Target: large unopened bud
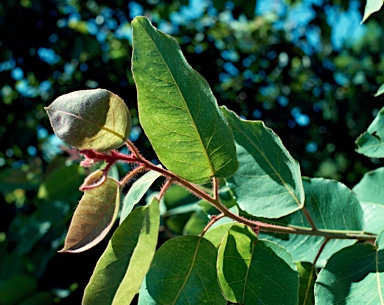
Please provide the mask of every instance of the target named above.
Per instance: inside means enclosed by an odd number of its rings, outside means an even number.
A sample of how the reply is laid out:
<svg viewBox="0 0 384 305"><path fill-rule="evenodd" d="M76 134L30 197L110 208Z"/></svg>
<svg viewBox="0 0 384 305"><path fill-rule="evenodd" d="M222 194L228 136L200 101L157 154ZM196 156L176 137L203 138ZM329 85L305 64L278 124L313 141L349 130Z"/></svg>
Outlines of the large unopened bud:
<svg viewBox="0 0 384 305"><path fill-rule="evenodd" d="M106 152L118 148L123 145L126 140L129 136L131 129L131 118L129 110L123 100L115 94L105 89L92 89L76 91L58 97L52 104L45 108L49 116L50 121L54 131L57 136L69 145L82 149L93 149L100 152Z"/></svg>

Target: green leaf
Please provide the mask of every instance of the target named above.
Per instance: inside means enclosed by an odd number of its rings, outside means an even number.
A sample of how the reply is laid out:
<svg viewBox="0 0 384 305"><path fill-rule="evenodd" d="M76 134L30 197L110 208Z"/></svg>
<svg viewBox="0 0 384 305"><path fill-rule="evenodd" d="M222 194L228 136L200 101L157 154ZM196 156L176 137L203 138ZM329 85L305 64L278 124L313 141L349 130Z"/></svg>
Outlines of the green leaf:
<svg viewBox="0 0 384 305"><path fill-rule="evenodd" d="M156 248L160 219L159 202L155 197L150 204L144 207L140 207L132 211L114 233L106 249L98 261L92 276L85 290L82 305L118 305L129 304L137 293L139 289L143 279L149 268Z"/></svg>
<svg viewBox="0 0 384 305"><path fill-rule="evenodd" d="M206 80L188 64L175 40L171 37L155 29L145 17L137 17L132 21L133 35L133 47L132 70L138 93L138 105L140 122L160 160L169 170L185 179L194 183L203 184L209 181L212 176L222 178L231 176L236 170L238 166L232 132L221 113L214 96Z"/></svg>
<svg viewBox="0 0 384 305"><path fill-rule="evenodd" d="M311 179L305 178L303 182L306 197L305 206L312 218L314 223L318 229L334 230L346 233L352 231L356 233L363 233L364 220L363 212L357 199L353 192L343 184L337 181L320 178L315 178ZM286 248L293 256L295 261L306 261L313 262L321 246L324 241L324 237L319 237L306 235L282 234L267 234L263 233L259 236L276 242ZM329 257L339 250L356 242L356 240L349 240L333 239L328 242L318 260L316 266L320 267L324 266ZM301 210L277 220L278 224L310 229L311 227L307 219Z"/></svg>
<svg viewBox="0 0 384 305"><path fill-rule="evenodd" d="M374 96L376 97L384 93L384 84L382 84L379 88L375 95Z"/></svg>
<svg viewBox="0 0 384 305"><path fill-rule="evenodd" d="M37 197L40 199L49 200L65 200L77 203L81 195L81 193L78 188L83 178L83 169L77 164L73 164L69 166L61 166L53 170L43 181L40 185L38 191Z"/></svg>
<svg viewBox="0 0 384 305"><path fill-rule="evenodd" d="M183 235L191 234L196 235L197 235L201 234L203 230L208 223L209 219L207 214L201 210L200 210L193 213L185 225L183 229Z"/></svg>
<svg viewBox="0 0 384 305"><path fill-rule="evenodd" d="M224 107L221 108L233 131L235 139L238 158L240 166L238 170L231 178L227 179L227 184L234 194L234 196L240 208L250 214L255 216L271 218L278 218L293 212L301 208L304 202L304 193L301 178L300 168L298 162L291 157L289 153L283 145L279 137L261 121L246 121L241 119L233 112Z"/></svg>
<svg viewBox="0 0 384 305"><path fill-rule="evenodd" d="M201 305L205 304L216 305L225 305L226 301L222 295L218 284L216 268L217 250L209 241L202 237L190 235L183 236L171 239L164 243L156 253L149 271L140 290L139 305L167 304L182 305Z"/></svg>
<svg viewBox="0 0 384 305"><path fill-rule="evenodd" d="M195 203L197 198L186 189L180 185L174 184L169 187L166 191L164 195L164 201L166 206L168 210L181 206L186 205L193 203Z"/></svg>
<svg viewBox="0 0 384 305"><path fill-rule="evenodd" d="M10 305L19 304L19 302L29 295L30 295L36 290L37 284L35 279L31 276L24 274L19 274L21 275L16 275L5 281L0 282L0 305Z"/></svg>
<svg viewBox="0 0 384 305"><path fill-rule="evenodd" d="M304 305L313 305L314 303L314 286L316 278L315 268L314 267L311 263L305 262L298 262L296 264L299 274L300 279L299 298L299 304Z"/></svg>
<svg viewBox="0 0 384 305"><path fill-rule="evenodd" d="M234 303L240 303L246 305L253 305L256 301L260 304L297 304L298 298L299 279L296 266L291 255L282 247L272 242L265 240L259 240L255 234L245 225L236 224L232 226L223 239L219 248L218 261L218 277L223 292L226 299Z"/></svg>
<svg viewBox="0 0 384 305"><path fill-rule="evenodd" d="M111 228L117 216L120 204L120 187L117 181L108 177L102 185L92 189L84 191L84 194L77 207L73 216L68 232L63 249L58 252L69 252L74 253L84 251L94 246L102 240L107 234Z"/></svg>
<svg viewBox="0 0 384 305"><path fill-rule="evenodd" d="M356 141L358 147L357 152L365 155L366 156L376 158L380 158L384 157L384 108L382 108L377 115L369 127L367 131L360 135Z"/></svg>
<svg viewBox="0 0 384 305"><path fill-rule="evenodd" d="M319 273L315 286L315 298L316 304L384 304L384 235L382 231L376 239L375 245L367 244L359 244L348 247L341 250L331 257L324 269Z"/></svg>
<svg viewBox="0 0 384 305"><path fill-rule="evenodd" d="M106 152L118 148L124 144L130 133L131 127L131 117L128 109L125 103L120 97L109 91L104 89L93 89L76 91L58 97L52 104L45 108L48 114L53 130L58 137L68 144L81 149L93 149L102 152Z"/></svg>
<svg viewBox="0 0 384 305"><path fill-rule="evenodd" d="M157 178L158 178L162 175L155 171L150 171L145 174L133 183L128 192L124 200L120 217L120 225L123 221L133 209L134 205L138 203L148 190Z"/></svg>
<svg viewBox="0 0 384 305"><path fill-rule="evenodd" d="M231 223L223 223L209 230L205 233L204 237L208 240L217 248L219 248L223 238L226 236L227 232L231 229L234 224L234 222L229 222Z"/></svg>
<svg viewBox="0 0 384 305"><path fill-rule="evenodd" d="M364 214L364 231L376 234L380 232L384 229L384 225L383 221L384 217L384 189L383 185L384 177L384 168L380 168L373 171L366 173L362 179L353 189L353 191L356 195L359 200L363 210Z"/></svg>
<svg viewBox="0 0 384 305"><path fill-rule="evenodd" d="M367 0L367 3L365 7L363 20L360 22L362 23L366 21L367 19L371 14L380 10L383 4L383 0Z"/></svg>

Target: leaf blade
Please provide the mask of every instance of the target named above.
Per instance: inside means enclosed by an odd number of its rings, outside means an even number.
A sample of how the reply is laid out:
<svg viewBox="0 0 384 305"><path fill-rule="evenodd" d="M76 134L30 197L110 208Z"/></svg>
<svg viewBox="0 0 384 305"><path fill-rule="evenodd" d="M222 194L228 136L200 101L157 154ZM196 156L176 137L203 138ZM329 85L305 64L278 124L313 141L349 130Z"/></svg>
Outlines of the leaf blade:
<svg viewBox="0 0 384 305"><path fill-rule="evenodd" d="M382 182L384 178L384 169L383 167L366 173L361 180L352 190L356 195L360 202L364 213L364 231L376 234L379 234L384 228L383 222L384 214L384 190L382 186Z"/></svg>
<svg viewBox="0 0 384 305"><path fill-rule="evenodd" d="M180 305L184 304L195 305L205 304L216 305L222 305L226 304L226 300L222 296L217 280L216 265L217 251L211 243L202 237L190 235L174 238L162 245L155 255L152 264L141 289L139 299L139 304L145 305L152 304L174 304ZM172 255L172 261L168 258Z"/></svg>
<svg viewBox="0 0 384 305"><path fill-rule="evenodd" d="M120 225L131 211L133 209L134 205L138 203L148 190L155 180L161 176L160 172L153 171L149 171L133 183L133 184L126 195L124 199L121 213L120 218Z"/></svg>
<svg viewBox="0 0 384 305"><path fill-rule="evenodd" d="M384 235L381 231L376 240L375 245L367 244L358 244L343 249L332 256L326 266L320 272L315 285L315 300L316 304L330 303L335 304L384 304L384 290L383 286L384 278Z"/></svg>
<svg viewBox="0 0 384 305"><path fill-rule="evenodd" d="M378 89L378 90L374 95L375 97L379 96L384 93L384 84L382 84Z"/></svg>
<svg viewBox="0 0 384 305"><path fill-rule="evenodd" d="M383 0L367 0L367 3L364 10L364 14L363 19L361 22L361 24L367 20L367 19L371 14L376 12L380 10L383 4Z"/></svg>
<svg viewBox="0 0 384 305"><path fill-rule="evenodd" d="M342 183L332 180L320 178L304 178L303 181L306 199L305 206L317 228L319 229L361 232L363 234L364 222L364 217L362 209L359 202L353 192ZM319 249L324 241L323 237L308 236L302 235L291 235L267 234L263 233L259 236L275 242L286 248L293 256L296 262L301 261L307 261L312 262L316 256ZM333 239L328 242L322 252L315 266L321 267L324 266L329 257L339 250L350 245L354 244L357 240L343 240ZM311 226L301 210L280 219L276 222L282 225L291 225L296 227L310 229ZM296 247L304 243L307 247Z"/></svg>
<svg viewBox="0 0 384 305"><path fill-rule="evenodd" d="M297 161L293 159L283 145L281 141L275 133L264 125L262 121L246 121L241 119L233 112L222 106L222 110L230 125L233 131L236 143L236 147L240 166L238 170L231 178L227 179L227 185L233 191L239 207L248 213L255 216L271 218L277 218L293 212L301 208L304 203L304 192L301 179L300 169Z"/></svg>
<svg viewBox="0 0 384 305"><path fill-rule="evenodd" d="M108 177L102 185L92 189L84 191L84 194L77 207L71 221L63 249L58 252L76 253L84 251L94 246L102 240L107 234L111 228L117 216L120 203L120 194L121 190L117 181Z"/></svg>
<svg viewBox="0 0 384 305"><path fill-rule="evenodd" d="M139 115L141 124L160 160L167 168L185 179L198 184L207 183L212 176L219 177L227 177L232 175L238 167L232 133L217 105L209 85L203 77L190 67L174 39L154 28L145 17L137 17L132 21L133 33L133 50L132 70L137 88L138 96Z"/></svg>
<svg viewBox="0 0 384 305"><path fill-rule="evenodd" d="M239 303L247 305L255 304L255 298L261 304L297 304L298 299L299 279L297 269L292 257L284 248L276 244L266 240L261 240L247 227L243 225L234 224L223 239L219 248L218 270L219 280L223 292L228 301L235 303ZM270 272L273 265L274 272ZM238 264L241 260L244 264Z"/></svg>
<svg viewBox="0 0 384 305"><path fill-rule="evenodd" d="M305 262L300 262L296 263L298 270L300 278L299 299L299 304L306 305L313 305L314 303L314 286L316 278L315 268L311 263Z"/></svg>
<svg viewBox="0 0 384 305"><path fill-rule="evenodd" d="M366 131L357 138L356 143L357 147L356 151L361 154L363 154L368 157L379 158L384 157L384 108L382 108L377 115Z"/></svg>
<svg viewBox="0 0 384 305"><path fill-rule="evenodd" d="M105 251L98 261L92 276L85 290L82 305L129 304L137 293L145 274L148 270L154 254L156 246L158 234L158 228L160 220L159 202L155 197L148 206L135 209L124 221L118 228L113 235Z"/></svg>

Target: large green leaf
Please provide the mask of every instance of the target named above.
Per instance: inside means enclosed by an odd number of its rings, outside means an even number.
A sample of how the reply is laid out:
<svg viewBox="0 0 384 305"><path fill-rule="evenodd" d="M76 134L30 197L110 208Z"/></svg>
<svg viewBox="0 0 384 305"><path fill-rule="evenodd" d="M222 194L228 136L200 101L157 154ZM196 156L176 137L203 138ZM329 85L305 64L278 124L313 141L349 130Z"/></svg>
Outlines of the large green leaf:
<svg viewBox="0 0 384 305"><path fill-rule="evenodd" d="M183 178L192 182L202 184L208 182L211 176L223 178L231 176L236 170L238 166L232 132L222 115L217 105L216 100L206 80L187 63L176 41L171 37L155 29L145 17L137 17L132 21L133 35L133 47L132 70L138 93L138 102L140 122L160 160L167 168Z"/></svg>
<svg viewBox="0 0 384 305"><path fill-rule="evenodd" d="M366 6L365 7L363 20L360 22L362 23L367 20L367 19L371 14L376 12L380 10L382 6L384 1L382 0L367 0Z"/></svg>
<svg viewBox="0 0 384 305"><path fill-rule="evenodd" d="M133 208L135 204L139 202L148 190L155 180L161 176L161 174L155 171L149 171L133 183L124 199L122 209L120 216L120 224L126 218Z"/></svg>
<svg viewBox="0 0 384 305"><path fill-rule="evenodd" d="M384 157L384 108L382 108L377 115L369 127L367 131L360 135L356 141L358 147L357 152L365 155L369 157L380 158Z"/></svg>
<svg viewBox="0 0 384 305"><path fill-rule="evenodd" d="M58 137L68 144L81 149L94 149L98 151L105 152L115 149L123 145L129 136L131 128L131 118L129 110L123 100L115 94L105 89L92 89L76 91L58 97L52 104L45 108L48 114L53 130Z"/></svg>
<svg viewBox="0 0 384 305"><path fill-rule="evenodd" d="M246 305L252 305L256 303L263 304L297 304L298 300L299 279L297 269L292 257L284 248L272 242L265 240L259 240L255 234L246 226L239 224L234 224L224 237L219 248L218 261L218 276L224 296L230 301L234 303L240 303Z"/></svg>
<svg viewBox="0 0 384 305"><path fill-rule="evenodd" d="M152 264L140 290L139 305L169 304L180 305L202 305L206 304L215 305L225 305L226 301L221 293L218 282L216 268L217 250L209 241L202 237L189 235L167 240L155 254Z"/></svg>
<svg viewBox="0 0 384 305"><path fill-rule="evenodd" d="M363 304L384 304L384 235L382 231L376 239L375 245L367 244L359 244L351 246L341 250L331 257L324 269L319 273L315 286L315 298L316 304L344 304L348 305Z"/></svg>
<svg viewBox="0 0 384 305"><path fill-rule="evenodd" d="M103 184L95 188L84 191L84 194L73 216L65 241L64 248L59 252L70 252L72 253L84 251L92 247L101 241L107 234L111 228L117 216L119 210L121 189L117 181L108 177Z"/></svg>
<svg viewBox="0 0 384 305"><path fill-rule="evenodd" d="M346 233L350 231L359 232L363 233L364 219L363 212L355 195L343 184L337 181L320 178L315 178L311 179L305 178L303 182L306 197L305 206L318 229L339 230ZM324 241L324 237L319 237L306 235L284 234L263 234L259 235L275 242L286 248L293 256L296 262L301 261L313 262L320 248ZM356 240L333 239L328 242L317 262L317 266L323 266L331 255L339 250L356 242ZM311 227L307 219L301 210L278 220L278 224L310 229Z"/></svg>
<svg viewBox="0 0 384 305"><path fill-rule="evenodd" d="M359 200L363 210L364 214L364 231L376 234L380 233L384 228L384 187L383 183L384 179L384 168L380 168L373 171L366 173L362 179L353 189L353 191L356 195Z"/></svg>
<svg viewBox="0 0 384 305"><path fill-rule="evenodd" d="M94 272L85 290L82 305L129 305L137 293L144 277L148 270L155 252L158 234L158 229L160 221L159 202L155 197L148 206L138 208L132 211L114 233L106 249L96 265Z"/></svg>
<svg viewBox="0 0 384 305"><path fill-rule="evenodd" d="M232 128L236 142L236 146L239 163L239 169L231 178L227 179L227 184L234 194L236 200L240 208L250 214L255 216L271 218L278 218L293 212L301 208L304 202L304 193L301 178L300 168L298 162L291 157L289 153L283 145L279 137L261 121L248 121L240 119L235 113L222 106L222 110Z"/></svg>

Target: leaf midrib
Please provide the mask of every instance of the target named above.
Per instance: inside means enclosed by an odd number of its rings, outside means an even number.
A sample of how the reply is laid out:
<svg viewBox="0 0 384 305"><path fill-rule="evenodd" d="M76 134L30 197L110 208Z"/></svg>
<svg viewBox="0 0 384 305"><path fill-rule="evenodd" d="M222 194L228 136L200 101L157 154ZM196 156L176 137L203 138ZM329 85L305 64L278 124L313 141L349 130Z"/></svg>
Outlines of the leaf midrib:
<svg viewBox="0 0 384 305"><path fill-rule="evenodd" d="M249 142L252 146L256 148L256 149L268 164L273 171L283 184L284 186L287 190L289 194L292 196L300 209L302 206L302 204L293 191L287 184L283 178L280 174L271 163L261 149L259 149L259 147L253 143L246 133L243 132L236 126L237 131L243 135Z"/></svg>
<svg viewBox="0 0 384 305"><path fill-rule="evenodd" d="M213 177L215 175L215 171L213 167L213 165L209 157L206 149L202 141L201 136L197 128L196 129L196 124L191 113L183 93L178 85L174 76L174 75L170 69L168 64L163 56L154 40L146 30L144 26L138 21L137 22L141 27L150 39L158 52L159 55L163 61L173 80L174 80L174 84L179 92L186 106L186 110L190 116L191 120L194 124L192 125L196 132L198 136L198 138L197 139L203 149L204 154L208 163L208 164ZM200 103L199 103L199 109L200 107Z"/></svg>
<svg viewBox="0 0 384 305"><path fill-rule="evenodd" d="M57 109L47 108L48 112L49 111L55 112L54 111L65 114L69 116L71 116L75 118L83 121L90 124L95 126L112 134L118 137L122 140L125 141L125 138L121 135L115 131L103 125L102 126L86 119L78 115L65 111Z"/></svg>
<svg viewBox="0 0 384 305"><path fill-rule="evenodd" d="M172 303L172 305L176 304L177 300L178 300L181 293L184 289L187 284L187 283L194 268L197 257L198 252L199 248L202 238L198 237L198 243L197 243L195 252L193 256L193 258L190 269L189 269L187 274L185 278L185 280L183 284L180 288L177 295Z"/></svg>

